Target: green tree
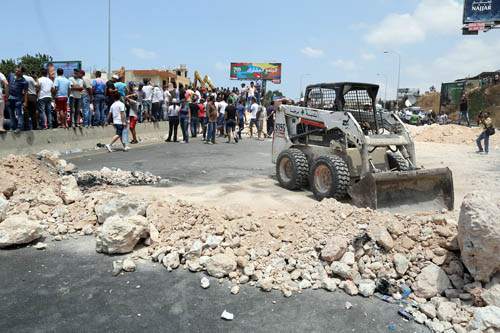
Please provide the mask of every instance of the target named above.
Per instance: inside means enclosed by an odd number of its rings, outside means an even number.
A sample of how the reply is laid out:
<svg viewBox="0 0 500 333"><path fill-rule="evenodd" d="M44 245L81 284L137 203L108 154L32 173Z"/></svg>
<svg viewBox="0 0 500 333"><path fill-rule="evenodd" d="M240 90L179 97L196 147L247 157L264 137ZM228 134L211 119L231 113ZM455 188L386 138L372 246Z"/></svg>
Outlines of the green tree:
<svg viewBox="0 0 500 333"><path fill-rule="evenodd" d="M273 98L279 96L283 96L283 93L278 90L273 91L269 90L266 94L265 97L265 101L268 105L272 100L273 102Z"/></svg>
<svg viewBox="0 0 500 333"><path fill-rule="evenodd" d="M0 72L2 73L6 76L11 73L15 72L16 64L15 60L13 59L4 59L0 61Z"/></svg>
<svg viewBox="0 0 500 333"><path fill-rule="evenodd" d="M0 61L0 71L5 75L15 72L15 67L20 64L26 66L28 73L32 71L39 73L43 66L43 62L53 61L53 59L50 55L38 53L34 55L35 56L27 54L17 59L17 61L13 59L5 59Z"/></svg>

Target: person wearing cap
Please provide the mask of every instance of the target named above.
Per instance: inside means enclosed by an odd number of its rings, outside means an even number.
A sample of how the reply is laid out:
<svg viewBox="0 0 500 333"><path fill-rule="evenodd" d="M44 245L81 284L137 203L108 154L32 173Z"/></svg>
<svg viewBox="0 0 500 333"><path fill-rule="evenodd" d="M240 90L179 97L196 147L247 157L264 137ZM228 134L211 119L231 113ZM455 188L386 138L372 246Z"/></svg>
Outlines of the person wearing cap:
<svg viewBox="0 0 500 333"><path fill-rule="evenodd" d="M85 71L81 69L80 73L80 77L82 78L83 83L82 98L81 102L82 104L83 122L83 126L87 128L91 126L92 120L90 105L92 98L93 100L92 91L92 85L89 79L90 78L85 77Z"/></svg>
<svg viewBox="0 0 500 333"><path fill-rule="evenodd" d="M115 93L114 96L115 102L111 106L104 125L106 128L111 117L113 121L113 126L115 129L115 134L108 145L106 145L106 148L111 154L112 150L112 146L116 141L120 139L122 143L124 152L130 149L123 140L123 136L122 136L124 129L126 129L127 124L125 116L125 106L122 100L121 93Z"/></svg>
<svg viewBox="0 0 500 333"><path fill-rule="evenodd" d="M174 142L177 142L177 133L179 122L179 114L180 108L178 104L177 98L173 98L171 104L168 109L169 133L168 139L164 141L167 142L171 142L172 136L173 134Z"/></svg>

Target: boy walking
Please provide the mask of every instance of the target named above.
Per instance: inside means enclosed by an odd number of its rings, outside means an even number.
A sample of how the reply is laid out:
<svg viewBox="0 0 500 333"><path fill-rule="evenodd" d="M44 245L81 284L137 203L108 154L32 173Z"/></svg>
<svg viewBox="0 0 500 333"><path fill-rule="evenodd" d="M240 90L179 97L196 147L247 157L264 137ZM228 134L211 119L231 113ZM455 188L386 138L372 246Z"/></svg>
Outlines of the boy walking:
<svg viewBox="0 0 500 333"><path fill-rule="evenodd" d="M122 135L124 130L127 125L125 114L125 106L121 99L121 93L115 93L114 98L115 102L111 105L110 110L105 122L104 126L107 126L111 117L113 117L113 126L115 129L115 134L112 139L108 145L106 145L106 148L111 154L112 150L111 146L119 139L122 141L123 148L125 152L130 149L122 140Z"/></svg>

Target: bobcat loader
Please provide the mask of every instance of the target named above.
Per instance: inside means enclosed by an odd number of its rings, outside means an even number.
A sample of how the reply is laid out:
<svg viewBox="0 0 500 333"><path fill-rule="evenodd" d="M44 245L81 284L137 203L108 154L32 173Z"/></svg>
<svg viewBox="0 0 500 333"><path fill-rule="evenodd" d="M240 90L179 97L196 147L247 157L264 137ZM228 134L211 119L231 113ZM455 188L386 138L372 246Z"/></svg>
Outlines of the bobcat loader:
<svg viewBox="0 0 500 333"><path fill-rule="evenodd" d="M379 87L372 84L345 82L341 83L327 83L311 85L306 88L303 106L281 105L276 113L275 131L273 136L272 157L278 180L282 187L292 190L305 187L308 183L316 199L331 198L340 199L349 195L356 206L377 209L402 210L454 210L454 195L452 173L449 168L426 169L417 167L414 144L413 140L406 127L395 113L376 110L376 98Z"/></svg>

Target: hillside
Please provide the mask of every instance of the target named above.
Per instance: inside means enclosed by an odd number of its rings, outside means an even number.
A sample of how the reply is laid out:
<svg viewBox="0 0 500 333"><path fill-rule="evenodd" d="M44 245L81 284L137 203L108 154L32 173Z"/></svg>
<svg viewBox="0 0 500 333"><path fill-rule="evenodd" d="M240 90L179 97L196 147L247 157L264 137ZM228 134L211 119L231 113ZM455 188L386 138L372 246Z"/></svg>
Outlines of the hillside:
<svg viewBox="0 0 500 333"><path fill-rule="evenodd" d="M500 126L500 83L495 86L471 89L467 91L469 98L469 109L472 122L476 122L478 113L486 111L491 113L494 122L496 126ZM419 98L416 105L427 111L433 110L437 113L439 111L440 93L436 92L437 93L427 93ZM448 114L452 121L457 121L458 119L459 112L458 106L452 105L446 107L442 107L441 110Z"/></svg>

